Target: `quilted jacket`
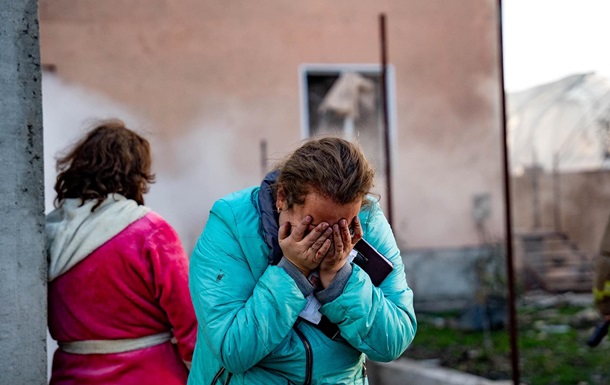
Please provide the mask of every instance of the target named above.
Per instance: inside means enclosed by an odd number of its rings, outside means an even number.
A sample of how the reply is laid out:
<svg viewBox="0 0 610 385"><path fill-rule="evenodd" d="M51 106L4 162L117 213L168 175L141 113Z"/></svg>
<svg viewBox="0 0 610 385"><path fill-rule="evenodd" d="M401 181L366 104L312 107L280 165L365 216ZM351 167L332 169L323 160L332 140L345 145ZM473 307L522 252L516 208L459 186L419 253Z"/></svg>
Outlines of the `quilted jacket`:
<svg viewBox="0 0 610 385"><path fill-rule="evenodd" d="M298 317L306 304L305 295L282 264L281 251L277 245L277 220L269 190L263 182L262 187L254 187L233 193L214 203L208 221L191 257L189 284L198 322L198 336L189 381L189 385L210 384L366 384L365 356L372 360L388 362L399 357L413 340L416 330L416 320L412 304L413 294L407 284L402 259L389 225L378 204L373 202L359 213L365 239L395 264L392 272L377 288L372 284L367 273L354 264L350 266L343 291L336 298L322 305L320 312L340 327L340 337L331 339L315 326Z"/></svg>

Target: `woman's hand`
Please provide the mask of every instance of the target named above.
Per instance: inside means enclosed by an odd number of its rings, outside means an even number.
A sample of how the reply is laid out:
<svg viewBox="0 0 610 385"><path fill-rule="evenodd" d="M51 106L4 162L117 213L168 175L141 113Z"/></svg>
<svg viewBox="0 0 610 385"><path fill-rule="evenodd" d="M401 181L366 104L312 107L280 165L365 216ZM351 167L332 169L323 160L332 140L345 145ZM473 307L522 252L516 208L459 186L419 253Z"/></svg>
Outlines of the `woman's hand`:
<svg viewBox="0 0 610 385"><path fill-rule="evenodd" d="M319 224L308 233L306 233L310 225L312 220L311 216L306 215L297 226L293 227L290 222L286 222L281 225L279 229L278 236L279 245L283 252L284 257L297 267L306 277L319 266L322 260L327 253L331 246L331 242L330 238L332 231L328 223L324 222Z"/></svg>
<svg viewBox="0 0 610 385"><path fill-rule="evenodd" d="M333 240L334 246L323 259L319 269L320 279L323 287L326 288L333 280L339 270L344 266L347 261L347 257L352 250L355 244L362 238L363 232L358 217L355 217L353 223L353 234L351 234L347 221L343 219L337 224L333 225Z"/></svg>

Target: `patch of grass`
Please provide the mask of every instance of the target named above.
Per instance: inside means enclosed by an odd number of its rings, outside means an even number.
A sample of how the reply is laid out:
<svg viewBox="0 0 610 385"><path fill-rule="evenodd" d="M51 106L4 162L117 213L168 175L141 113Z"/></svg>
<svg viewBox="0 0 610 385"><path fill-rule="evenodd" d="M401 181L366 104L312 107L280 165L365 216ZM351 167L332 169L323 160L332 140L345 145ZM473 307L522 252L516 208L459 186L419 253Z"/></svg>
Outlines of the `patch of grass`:
<svg viewBox="0 0 610 385"><path fill-rule="evenodd" d="M418 330L415 340L405 354L409 358L421 360L437 360L440 365L471 373L491 379L503 379L510 378L510 361L505 359L503 355L508 356L508 334L504 331L491 331L487 340L481 332L466 332L447 327L438 327L429 322L425 318L418 323Z"/></svg>
<svg viewBox="0 0 610 385"><path fill-rule="evenodd" d="M562 306L551 309L526 308L518 310L520 367L521 381L529 385L610 385L610 341L606 338L595 349L586 345L586 341L595 326L593 322L576 322L584 308L576 306ZM512 375L510 356L510 341L507 329L482 332L469 332L450 327L452 316L442 317L438 315L433 316L420 314L417 335L412 345L404 355L409 358L421 360L434 360L440 365L496 380L510 380Z"/></svg>

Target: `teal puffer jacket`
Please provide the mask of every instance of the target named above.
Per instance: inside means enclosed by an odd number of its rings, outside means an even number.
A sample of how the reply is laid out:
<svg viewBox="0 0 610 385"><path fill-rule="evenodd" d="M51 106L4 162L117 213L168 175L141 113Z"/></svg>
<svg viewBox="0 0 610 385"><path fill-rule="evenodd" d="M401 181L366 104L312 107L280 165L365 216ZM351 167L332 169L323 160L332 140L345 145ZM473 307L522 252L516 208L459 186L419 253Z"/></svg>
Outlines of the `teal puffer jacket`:
<svg viewBox="0 0 610 385"><path fill-rule="evenodd" d="M341 338L331 340L318 329L299 317L306 304L306 299L292 277L282 267L270 264L268 258L271 250L265 241L258 196L260 188L254 187L225 196L213 205L205 228L193 252L190 263L190 289L198 320L198 336L188 385L245 384L366 384L365 355L371 360L387 362L398 358L413 340L416 330L416 321L412 304L413 294L407 285L402 259L389 225L376 202L359 213L365 238L394 264L393 272L376 288L366 273L354 264L342 293L335 299L322 305L320 312L340 327Z"/></svg>

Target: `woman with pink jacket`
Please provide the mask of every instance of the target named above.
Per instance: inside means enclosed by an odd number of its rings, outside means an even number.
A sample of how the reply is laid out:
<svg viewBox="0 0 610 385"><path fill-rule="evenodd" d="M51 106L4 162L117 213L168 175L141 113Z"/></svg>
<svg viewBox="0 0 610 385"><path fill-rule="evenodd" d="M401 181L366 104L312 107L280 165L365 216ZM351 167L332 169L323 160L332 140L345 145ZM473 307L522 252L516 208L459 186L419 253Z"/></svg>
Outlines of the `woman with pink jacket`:
<svg viewBox="0 0 610 385"><path fill-rule="evenodd" d="M153 384L173 385L186 384L196 338L196 321L188 289L188 261L176 232L165 220L145 206L143 196L152 181L150 147L148 141L129 129L120 121L108 121L94 128L65 156L59 159L57 165L59 173L56 182L56 209L47 216L46 230L48 243L49 277L48 293L49 331L60 347L54 354L51 384Z"/></svg>

